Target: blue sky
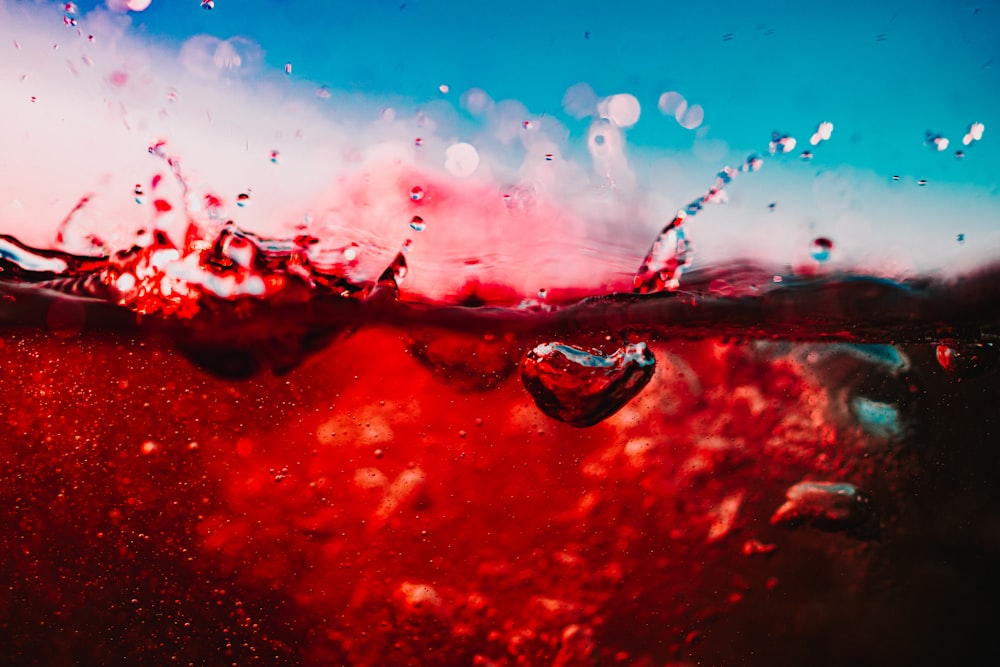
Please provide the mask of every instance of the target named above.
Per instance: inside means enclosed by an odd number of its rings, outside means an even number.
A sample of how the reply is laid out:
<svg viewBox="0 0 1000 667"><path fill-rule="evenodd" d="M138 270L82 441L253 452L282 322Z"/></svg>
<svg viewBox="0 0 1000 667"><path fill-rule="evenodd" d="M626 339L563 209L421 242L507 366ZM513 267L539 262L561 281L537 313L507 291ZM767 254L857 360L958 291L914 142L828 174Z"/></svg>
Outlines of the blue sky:
<svg viewBox="0 0 1000 667"><path fill-rule="evenodd" d="M202 10L197 1L155 0L145 11L132 15L136 29L158 40L177 43L197 33L250 37L263 47L266 65L277 71L292 61L294 76L343 90L404 97L417 103L435 97L442 82L457 91L480 86L496 98L517 98L536 113L556 114L580 134L587 124L561 114L561 98L567 87L585 80L600 94L633 93L643 105L644 119L628 133L630 145L689 149L695 136L656 112L655 103L662 91L677 90L706 109L704 134L743 148L764 147L772 129L807 135L822 118L836 122L839 140L825 147L823 159L936 181L974 183L996 190L1000 142L980 141L962 162L954 159L953 149L937 155L922 143L928 130L950 137L954 149L971 121L984 122L988 135L1000 119L1000 5L996 2L845 2L828 4L777 1L700 3L559 1L486 3L424 0L347 2L218 0L213 11ZM84 11L98 3L78 3Z"/></svg>

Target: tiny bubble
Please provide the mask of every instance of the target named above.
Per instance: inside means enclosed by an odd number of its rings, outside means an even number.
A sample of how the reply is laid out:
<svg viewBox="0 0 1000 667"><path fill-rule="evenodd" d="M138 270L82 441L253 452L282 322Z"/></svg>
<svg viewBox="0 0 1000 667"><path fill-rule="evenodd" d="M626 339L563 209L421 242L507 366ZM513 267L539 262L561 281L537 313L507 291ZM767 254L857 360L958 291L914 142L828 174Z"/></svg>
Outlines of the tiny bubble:
<svg viewBox="0 0 1000 667"><path fill-rule="evenodd" d="M210 10L214 9L215 5L214 0L201 0L201 8L205 10Z"/></svg>
<svg viewBox="0 0 1000 667"><path fill-rule="evenodd" d="M237 205L242 208L248 206L250 199L250 195L246 193L241 193L237 195Z"/></svg>
<svg viewBox="0 0 1000 667"><path fill-rule="evenodd" d="M415 202L420 201L424 198L424 191L422 187L418 186L413 186L410 191L410 199Z"/></svg>
<svg viewBox="0 0 1000 667"><path fill-rule="evenodd" d="M292 65L290 62L285 64L284 70L286 75L291 75L292 71Z"/></svg>
<svg viewBox="0 0 1000 667"><path fill-rule="evenodd" d="M385 452L381 449L376 449L375 451L374 449L374 454L375 458L379 459L383 458Z"/></svg>
<svg viewBox="0 0 1000 667"><path fill-rule="evenodd" d="M918 186L920 186L922 187L927 185L927 180L925 179L921 179L917 181Z"/></svg>
<svg viewBox="0 0 1000 667"><path fill-rule="evenodd" d="M422 146L423 142L423 139L419 137L417 137L414 142L417 147Z"/></svg>
<svg viewBox="0 0 1000 667"><path fill-rule="evenodd" d="M279 162L279 151L275 150L271 150L273 151L270 151L270 159L271 163L276 164Z"/></svg>
<svg viewBox="0 0 1000 667"><path fill-rule="evenodd" d="M961 233L957 234L956 240L959 244L963 244L965 240L965 236L964 233Z"/></svg>
<svg viewBox="0 0 1000 667"><path fill-rule="evenodd" d="M410 226L414 231L421 232L426 229L426 224L423 219L419 216L413 216L410 222Z"/></svg>

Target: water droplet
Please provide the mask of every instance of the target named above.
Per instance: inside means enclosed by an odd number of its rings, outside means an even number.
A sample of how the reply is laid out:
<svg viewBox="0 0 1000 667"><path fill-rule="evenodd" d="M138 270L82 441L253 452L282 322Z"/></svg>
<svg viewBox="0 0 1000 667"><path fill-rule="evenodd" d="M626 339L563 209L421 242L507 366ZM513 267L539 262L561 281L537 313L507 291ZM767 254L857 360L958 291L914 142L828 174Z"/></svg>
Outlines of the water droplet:
<svg viewBox="0 0 1000 667"><path fill-rule="evenodd" d="M539 345L526 354L521 363L521 378L524 386L542 412L552 418L580 428L594 425L614 414L641 391L650 380L655 369L655 358L644 343L630 344L607 356L596 350L585 350L557 342Z"/></svg>
<svg viewBox="0 0 1000 667"><path fill-rule="evenodd" d="M950 143L948 139L939 134L937 134L927 131L925 137L925 143L932 149L939 152L945 151L948 147Z"/></svg>
<svg viewBox="0 0 1000 667"><path fill-rule="evenodd" d="M547 292L546 288L540 288L537 293L538 299L543 301L545 300L547 296Z"/></svg>
<svg viewBox="0 0 1000 667"><path fill-rule="evenodd" d="M424 199L425 194L423 188L419 186L415 186L411 188L409 195L411 200L415 202L418 202Z"/></svg>
<svg viewBox="0 0 1000 667"><path fill-rule="evenodd" d="M878 537L879 528L869 496L852 484L825 482L801 482L786 490L786 502L775 512L770 521L772 525L782 525L792 528L805 525L829 532L845 532L849 535L862 539Z"/></svg>
<svg viewBox="0 0 1000 667"><path fill-rule="evenodd" d="M346 261L352 262L356 259L358 254L356 246L349 246L343 250L343 256Z"/></svg>
<svg viewBox="0 0 1000 667"><path fill-rule="evenodd" d="M421 232L426 229L426 224L423 219L419 216L413 216L409 224L414 231Z"/></svg>
<svg viewBox="0 0 1000 667"><path fill-rule="evenodd" d="M475 172L479 165L480 159L478 152L475 147L467 143L462 142L451 145L446 149L445 158L445 167L450 174L462 178L466 177Z"/></svg>
<svg viewBox="0 0 1000 667"><path fill-rule="evenodd" d="M829 239L825 237L820 237L813 240L811 247L811 255L816 262L825 262L829 260L832 254L833 246L833 242Z"/></svg>
<svg viewBox="0 0 1000 667"><path fill-rule="evenodd" d="M205 10L210 10L214 9L215 5L214 0L201 0L201 8Z"/></svg>
<svg viewBox="0 0 1000 667"><path fill-rule="evenodd" d="M783 135L777 132L773 132L771 141L769 143L769 151L771 155L775 155L777 153L785 154L791 152L796 147L797 143L796 139L788 135Z"/></svg>
<svg viewBox="0 0 1000 667"><path fill-rule="evenodd" d="M241 193L237 195L237 205L242 208L247 207L250 202L250 195L247 193Z"/></svg>

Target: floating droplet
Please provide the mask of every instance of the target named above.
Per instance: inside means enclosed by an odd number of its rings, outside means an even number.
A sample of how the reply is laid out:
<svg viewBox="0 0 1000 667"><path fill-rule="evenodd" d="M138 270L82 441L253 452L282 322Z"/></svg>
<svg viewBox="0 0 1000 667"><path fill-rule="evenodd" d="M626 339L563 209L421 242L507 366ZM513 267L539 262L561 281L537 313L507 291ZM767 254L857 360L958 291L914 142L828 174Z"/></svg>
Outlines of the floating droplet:
<svg viewBox="0 0 1000 667"><path fill-rule="evenodd" d="M829 239L825 237L820 237L813 240L811 247L811 255L816 262L825 262L829 260L832 254L833 246L833 242Z"/></svg>
<svg viewBox="0 0 1000 667"><path fill-rule="evenodd" d="M425 194L423 188L419 186L415 186L411 188L409 195L411 200L415 202L418 202L424 199Z"/></svg>
<svg viewBox="0 0 1000 667"><path fill-rule="evenodd" d="M542 412L552 418L580 428L594 425L614 414L641 391L650 380L655 369L655 358L644 343L630 344L607 356L596 350L579 349L559 342L541 344L526 354L521 363L521 375L522 383Z"/></svg>
<svg viewBox="0 0 1000 667"><path fill-rule="evenodd" d="M409 224L414 231L421 232L426 229L426 224L424 220L419 216L413 216Z"/></svg>

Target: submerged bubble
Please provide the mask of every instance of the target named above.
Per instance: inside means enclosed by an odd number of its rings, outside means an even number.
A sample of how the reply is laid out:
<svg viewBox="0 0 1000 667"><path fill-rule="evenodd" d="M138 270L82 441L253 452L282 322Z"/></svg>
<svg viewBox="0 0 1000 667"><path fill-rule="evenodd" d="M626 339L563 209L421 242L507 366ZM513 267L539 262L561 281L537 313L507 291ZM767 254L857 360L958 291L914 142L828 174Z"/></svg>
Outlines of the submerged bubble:
<svg viewBox="0 0 1000 667"><path fill-rule="evenodd" d="M134 196L134 200L136 204L143 204L145 201L144 195L144 191L141 184L136 184L133 191Z"/></svg>
<svg viewBox="0 0 1000 667"><path fill-rule="evenodd" d="M617 412L643 389L651 378L655 369L655 357L644 343L630 344L607 356L599 351L576 348L559 342L541 344L529 351L521 361L521 375L522 383L542 412L552 418L581 428L595 425Z"/></svg>
<svg viewBox="0 0 1000 667"><path fill-rule="evenodd" d="M417 202L422 201L425 195L424 190L421 186L413 186L409 192L409 196L412 201Z"/></svg>
<svg viewBox="0 0 1000 667"><path fill-rule="evenodd" d="M271 150L269 158L271 163L276 164L279 162L279 155L280 157L279 151L275 150Z"/></svg>
<svg viewBox="0 0 1000 667"><path fill-rule="evenodd" d="M421 232L426 229L426 224L423 219L419 216L413 216L409 224L414 231Z"/></svg>
<svg viewBox="0 0 1000 667"><path fill-rule="evenodd" d="M805 525L829 532L845 532L849 535L862 539L878 537L879 528L870 497L852 484L827 482L801 482L786 490L786 502L775 512L770 521L772 525L782 525L792 528Z"/></svg>
<svg viewBox="0 0 1000 667"><path fill-rule="evenodd" d="M237 205L242 208L248 206L250 202L250 195L247 193L241 193L237 195Z"/></svg>
<svg viewBox="0 0 1000 667"><path fill-rule="evenodd" d="M936 357L940 366L947 372L963 379L978 377L984 375L989 372L995 367L1000 356L1000 349L992 343L970 343L968 344L958 344L938 345L936 349Z"/></svg>
<svg viewBox="0 0 1000 667"><path fill-rule="evenodd" d="M201 0L201 8L205 10L210 10L214 9L215 5L214 0Z"/></svg>
<svg viewBox="0 0 1000 667"><path fill-rule="evenodd" d="M291 75L292 73L292 64L289 62L285 64L284 71L286 75Z"/></svg>

